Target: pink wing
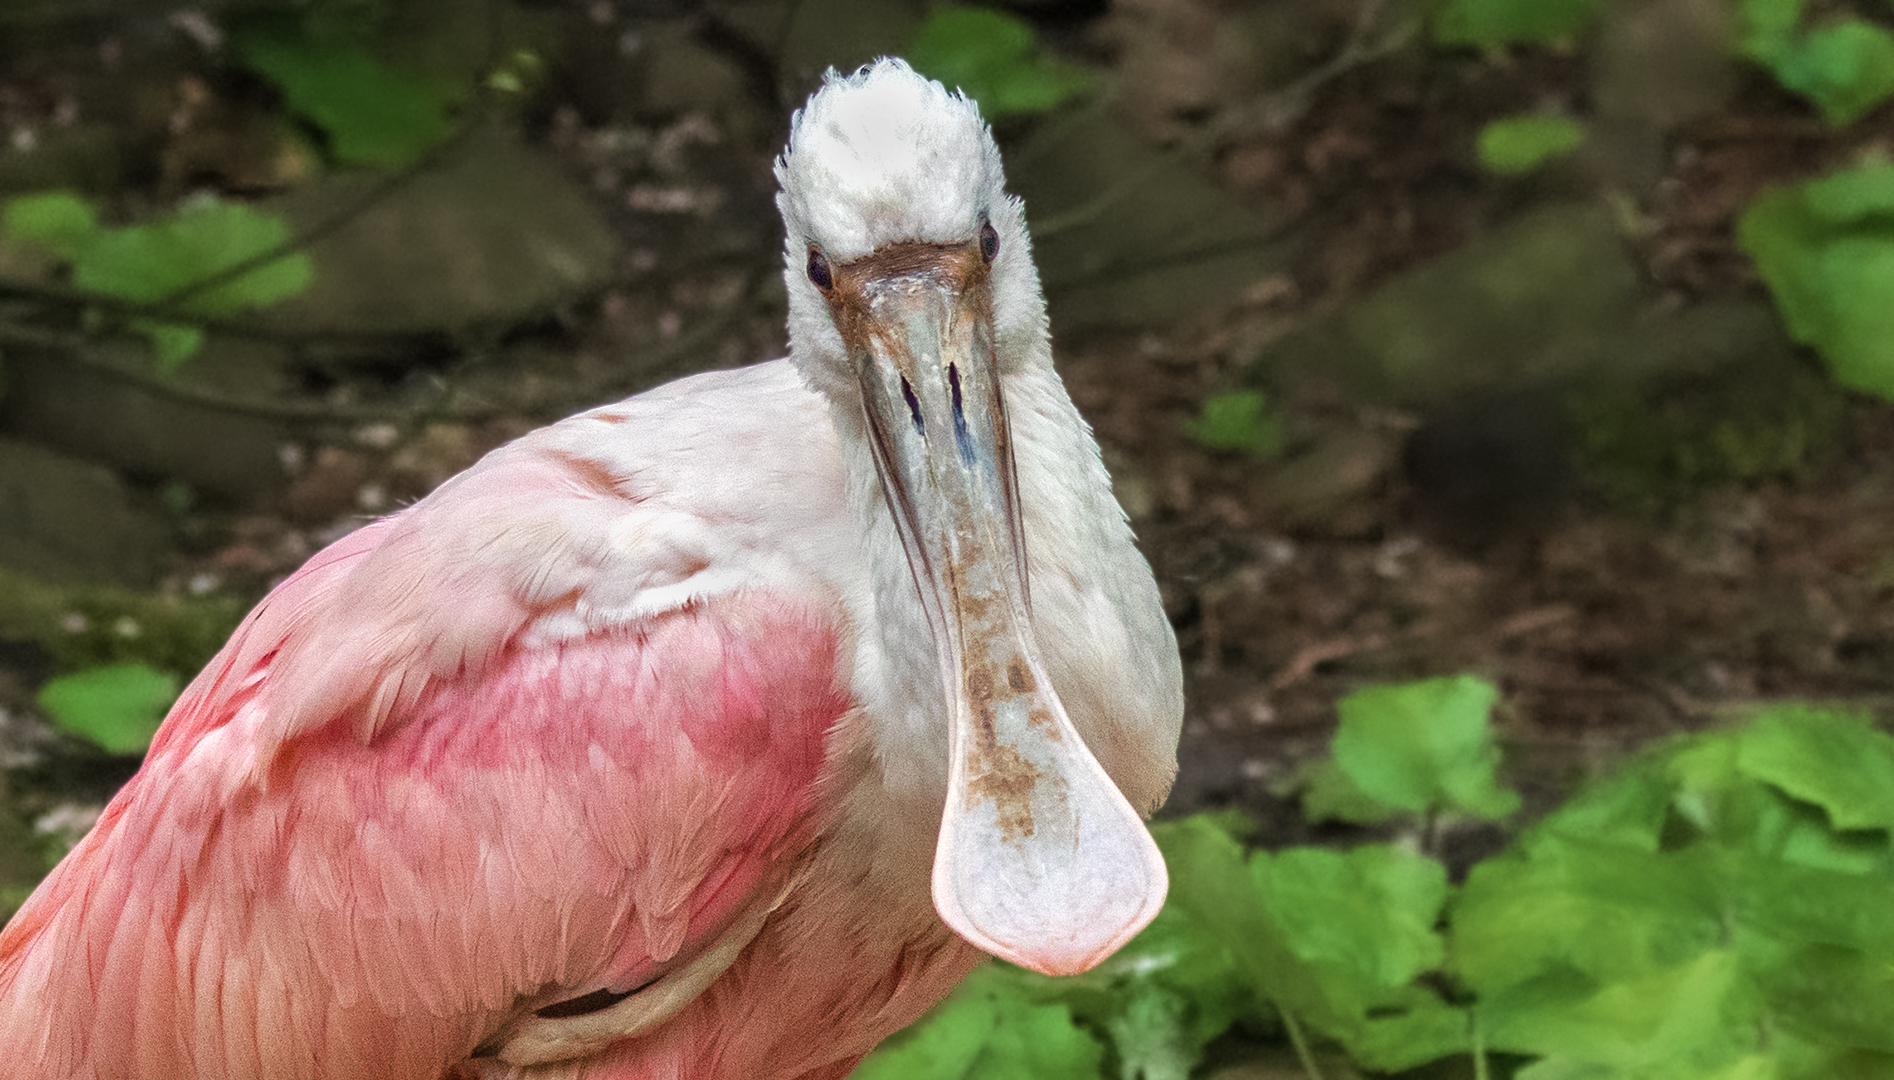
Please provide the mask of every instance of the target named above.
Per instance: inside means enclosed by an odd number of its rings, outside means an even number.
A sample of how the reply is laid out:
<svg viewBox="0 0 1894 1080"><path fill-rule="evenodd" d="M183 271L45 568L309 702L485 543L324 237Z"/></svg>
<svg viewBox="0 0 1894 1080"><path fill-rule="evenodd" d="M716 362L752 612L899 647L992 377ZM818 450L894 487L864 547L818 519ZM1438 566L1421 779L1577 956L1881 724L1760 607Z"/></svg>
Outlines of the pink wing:
<svg viewBox="0 0 1894 1080"><path fill-rule="evenodd" d="M49 1077L333 1077L432 1080L508 1020L587 993L629 991L691 960L731 925L778 895L808 843L826 735L850 704L840 688L834 616L809 591L736 590L619 620L592 599L641 573L662 584L690 571L691 556L655 542L627 554L610 531L639 501L597 463L516 443L405 513L364 528L325 550L263 601L172 710L139 775L111 802L99 824L0 934L0 1051L29 1075Z"/></svg>

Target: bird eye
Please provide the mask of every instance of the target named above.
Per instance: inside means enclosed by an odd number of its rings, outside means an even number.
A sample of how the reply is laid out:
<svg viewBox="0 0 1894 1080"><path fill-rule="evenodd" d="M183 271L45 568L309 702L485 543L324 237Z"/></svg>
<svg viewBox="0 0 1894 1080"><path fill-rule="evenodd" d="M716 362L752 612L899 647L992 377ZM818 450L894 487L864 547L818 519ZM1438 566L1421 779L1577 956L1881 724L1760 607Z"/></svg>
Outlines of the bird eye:
<svg viewBox="0 0 1894 1080"><path fill-rule="evenodd" d="M996 256L999 244L999 238L996 231L990 222L982 222L978 235L981 254L984 261L990 264Z"/></svg>
<svg viewBox="0 0 1894 1080"><path fill-rule="evenodd" d="M825 255L812 246L808 252L807 273L812 283L825 292L833 288L833 274L831 266Z"/></svg>

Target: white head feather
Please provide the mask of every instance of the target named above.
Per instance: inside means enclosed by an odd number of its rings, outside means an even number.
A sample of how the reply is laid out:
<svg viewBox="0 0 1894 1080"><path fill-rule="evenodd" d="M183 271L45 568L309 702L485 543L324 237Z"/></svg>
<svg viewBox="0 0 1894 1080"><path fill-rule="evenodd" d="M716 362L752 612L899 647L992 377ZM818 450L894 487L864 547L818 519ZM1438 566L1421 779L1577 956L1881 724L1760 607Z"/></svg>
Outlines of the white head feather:
<svg viewBox="0 0 1894 1080"><path fill-rule="evenodd" d="M850 401L856 393L845 350L822 295L807 278L808 251L813 245L834 263L847 262L895 242L971 242L983 220L993 224L1000 241L992 272L994 330L1002 371L1050 363L1045 307L1019 200L1006 194L999 150L973 101L915 73L903 60L888 57L846 76L830 70L823 86L793 118L790 141L774 170L781 188L777 201L785 222L785 279L788 291L790 351L810 383L833 401Z"/></svg>

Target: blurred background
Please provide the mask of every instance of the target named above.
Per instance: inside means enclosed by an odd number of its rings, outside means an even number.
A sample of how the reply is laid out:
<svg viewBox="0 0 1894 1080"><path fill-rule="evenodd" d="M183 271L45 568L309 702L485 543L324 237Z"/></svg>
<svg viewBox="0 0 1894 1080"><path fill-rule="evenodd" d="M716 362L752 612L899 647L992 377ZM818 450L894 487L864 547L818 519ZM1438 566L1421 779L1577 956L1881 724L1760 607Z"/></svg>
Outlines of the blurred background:
<svg viewBox="0 0 1894 1080"><path fill-rule="evenodd" d="M130 774L161 713L263 591L331 539L420 496L494 446L535 426L689 372L769 360L785 348L772 162L796 107L826 71L894 53L981 100L1027 208L1065 380L1096 431L1177 627L1190 692L1180 778L1169 813L1242 807L1267 845L1319 837L1296 796L1335 728L1337 700L1366 686L1469 673L1498 688L1492 726L1530 818L1650 740L1724 725L1766 700L1839 703L1880 716L1894 697L1894 8L1883 0L1033 0L978 7L909 0L212 0L8 0L0 19L0 912L10 911ZM1518 820L1464 830L1474 854L1503 844Z"/></svg>

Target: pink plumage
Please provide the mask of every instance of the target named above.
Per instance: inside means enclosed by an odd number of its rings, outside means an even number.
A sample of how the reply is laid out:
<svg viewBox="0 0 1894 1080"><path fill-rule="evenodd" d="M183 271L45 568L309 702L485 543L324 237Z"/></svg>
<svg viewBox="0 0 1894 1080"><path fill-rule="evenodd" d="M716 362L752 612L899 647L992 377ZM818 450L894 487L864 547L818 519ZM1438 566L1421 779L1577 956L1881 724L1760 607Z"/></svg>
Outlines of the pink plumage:
<svg viewBox="0 0 1894 1080"><path fill-rule="evenodd" d="M86 1080L189 1077L395 1080L840 1078L883 1037L921 1014L989 951L1054 972L1088 967L1147 921L1163 897L1162 867L1137 821L1169 787L1180 704L1175 645L1085 428L1051 370L1024 232L996 172L891 226L868 194L837 194L867 217L800 203L799 167L833 166L839 139L884 196L887 177L927 171L941 142L992 155L972 106L890 61L828 84L801 117L783 165L795 358L687 380L553 426L501 449L415 506L339 540L268 595L176 704L137 775L0 935L0 1050L7 1075ZM835 276L803 275L805 252L821 249ZM861 318L888 320L894 339L858 335ZM880 295L923 307L881 315Z"/></svg>

